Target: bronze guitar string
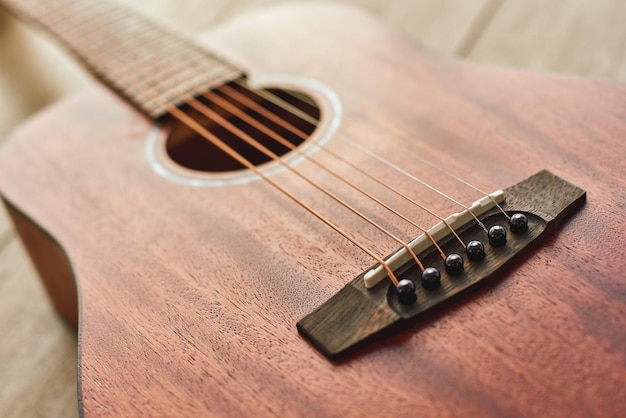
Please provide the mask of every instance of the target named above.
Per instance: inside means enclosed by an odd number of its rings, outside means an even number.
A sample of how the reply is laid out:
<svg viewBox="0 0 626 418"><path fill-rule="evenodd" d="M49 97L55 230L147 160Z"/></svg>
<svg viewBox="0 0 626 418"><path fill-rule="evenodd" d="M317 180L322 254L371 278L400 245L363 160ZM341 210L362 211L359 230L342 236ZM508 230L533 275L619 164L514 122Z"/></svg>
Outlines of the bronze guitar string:
<svg viewBox="0 0 626 418"><path fill-rule="evenodd" d="M188 126L236 160L260 176L317 217L337 232L365 251L365 247L349 237L340 229L300 200L268 178L251 163L213 135L209 135L209 131L205 129L188 115L176 108L169 108L177 106L159 94L152 98L169 106L162 108ZM301 178L381 231L404 247L417 264L421 271L425 270L424 266L411 248L399 238L333 194L285 163L284 160L262 146L256 141L224 120L205 106L198 102L190 95L188 103L228 128L235 131L240 137L284 166ZM379 264L383 265L393 283L397 285L398 281L394 274L389 274L392 270L378 257L373 257ZM429 236L440 251L441 256L445 261L445 256L435 241ZM376 202L393 211L390 207L375 198ZM366 250L367 255L373 256L372 251ZM365 193L369 198L371 195Z"/></svg>
<svg viewBox="0 0 626 418"><path fill-rule="evenodd" d="M409 245L392 233L387 230L379 224L325 188L315 181L305 176L301 172L290 165L281 157L273 152L246 133L194 98L192 97L186 103L209 118L237 135L247 143L263 153L309 184L352 212L356 215L370 224L404 247L409 253L421 270L423 271L424 267ZM357 190L362 192L371 199L389 209L393 211L393 209L376 199L366 192L359 188L348 180L331 171L324 166L317 164L322 168L337 178L353 187Z"/></svg>
<svg viewBox="0 0 626 418"><path fill-rule="evenodd" d="M360 170L361 173L368 176L373 180L376 181L380 184L384 185L385 187L389 188L389 186L384 184L374 177L365 172L357 167L353 165L350 166L354 168L355 169ZM422 209L427 211L441 220L445 222L445 221L442 217L438 216L431 211L425 207L420 205L416 202L413 200L408 200L410 201L414 204L415 204L422 208ZM99 26L91 24L90 24L88 29L86 32L83 28L82 30L82 34L89 33L93 31L95 26L96 29ZM88 24L92 19L97 19L98 15L96 14L90 14L89 16L85 17L83 15L82 19L89 19L87 20ZM122 37L122 38L116 37L115 42L119 44L123 44L125 40L127 40L128 39ZM451 231L463 246L465 245L462 241L463 240L458 239L458 236L455 231L451 228L450 229ZM326 152L333 154L332 153L331 151L326 149L327 148L321 148ZM79 10L82 10L80 11L91 8L88 6L94 6L90 5ZM76 9L75 5L77 4L75 2L71 2L71 5ZM113 11L120 13L122 13L117 9L113 9ZM344 162L350 164L347 160L343 159L341 160ZM172 77L171 80L175 81L175 77ZM334 154L336 158L341 158L335 154ZM94 46L98 47L98 42ZM192 60L191 64L196 64ZM147 23L150 23L150 21L146 20ZM122 49L122 53L126 50ZM122 15L120 15L120 17L125 17ZM301 138L302 137L302 133L300 133ZM137 45L135 43L135 49ZM111 12L107 10L109 13ZM405 197L406 199L406 196L402 196ZM72 28L72 26L69 27Z"/></svg>
<svg viewBox="0 0 626 418"><path fill-rule="evenodd" d="M212 113L210 109L190 97L188 103L194 106L200 111L205 113L210 112L209 117L215 120L219 120L222 125L224 125L232 131L234 127L238 136L265 153L273 159L286 167L313 186L327 195L378 229L403 246L412 257L421 270L423 271L424 267L421 262L410 247L406 243L366 216L346 203L336 196L316 183L304 176L296 170L289 166L280 158L264 147L260 146L258 142L219 117L219 115ZM417 225L379 200L374 198L374 200L385 207L402 217L409 222L415 225ZM430 237L439 250L442 257L445 259L445 255L432 237ZM165 99L168 105L173 104L159 93L159 99ZM203 135L202 132L197 132L216 145L214 140ZM339 178L341 177L326 168L327 171ZM370 194L368 194L361 189L358 189L369 197L373 198ZM176 118L181 119L181 115L179 113ZM141 82L147 84L142 77ZM98 47L96 53L100 54ZM426 232L426 230L418 226L420 228ZM116 60L116 57L110 57ZM350 184L354 186L352 183L348 182ZM228 154L232 156L230 152Z"/></svg>
<svg viewBox="0 0 626 418"><path fill-rule="evenodd" d="M309 206L283 187L270 178L252 163L210 132L190 116L180 109L176 104L164 97L161 93L146 82L150 77L145 78L146 74L140 74L139 82L146 88L140 93L144 95L151 95L151 100L157 101L162 110L171 115L182 123L186 125L234 159L244 166L252 171L310 213L356 246L372 258L384 268L393 283L397 284L398 280L386 261L362 244L357 241L341 228ZM86 45L86 49L91 50L91 53L102 56L105 55L110 59L117 61L117 58L98 49L93 49L91 45ZM117 70L128 74L123 67L118 67ZM405 247L407 245L400 240ZM384 228L380 227L382 231L384 232ZM137 73L132 76L136 77Z"/></svg>
<svg viewBox="0 0 626 418"><path fill-rule="evenodd" d="M280 126L291 131L305 141L309 136L282 118L277 117L259 104L226 85L203 95L210 101L217 104L251 125L260 130L299 155L305 155L298 147L263 124L259 121L251 117L234 105L220 97L215 91L221 91L229 97L250 108L264 115ZM427 230L378 199L355 184L338 175L312 157L308 159L313 163L358 191L412 225L424 233L434 245L444 261L446 256L436 241ZM332 156L361 174L390 189L391 187L340 156L324 147L318 147ZM459 241L464 247L464 244L456 234L456 232L450 228ZM432 212L416 203L418 207L422 208L432 214ZM441 218L440 219L445 222L445 219ZM224 92L227 87L228 91Z"/></svg>
<svg viewBox="0 0 626 418"><path fill-rule="evenodd" d="M405 195L400 193L396 190L392 188L388 185L382 182L354 165L350 163L346 160L335 154L325 148L321 148L326 152L330 153L345 163L350 164L351 168L358 170L362 174L367 176L367 177L389 189L392 189L413 204L419 207L444 222L449 227L449 226L443 217L437 215L427 208L411 199L410 199ZM462 246L465 247L465 245L452 228L449 228L454 235ZM433 237L427 236L433 243L437 248L443 257L443 253L438 246L438 244L431 238ZM407 221L421 230L425 232L425 229L420 227L413 222L409 220ZM224 88L226 89L230 89L230 95L232 96L236 91L225 85ZM116 43L123 42L124 38L115 37ZM298 135L303 138L306 138L301 131ZM93 17L97 17L97 13L90 16ZM189 63L193 65L197 63L192 61ZM95 47L99 47L99 43L96 43ZM175 76L170 79L175 81ZM120 52L126 52L123 48ZM409 218L403 217L404 221ZM285 127L285 122L281 124ZM115 32L112 36L116 36ZM278 123L283 122L281 121L277 121ZM290 146L294 144L289 143ZM397 212L394 213L398 214ZM397 215L402 216L403 215Z"/></svg>
<svg viewBox="0 0 626 418"><path fill-rule="evenodd" d="M380 180L338 154L325 147L318 147L319 149L345 164L357 172L389 190L443 222L463 247L465 248L465 245L456 232L449 224L446 219L409 197L404 193L392 186ZM303 139L307 139L309 136L287 121L281 118L277 118L273 113L264 108L254 101L226 85L208 93L212 94L216 91L222 92L226 90L229 97L251 108ZM234 81L239 85L248 91L264 98L276 104L283 109L288 111L305 121L315 126L317 122L304 112L288 103L280 100L287 105L278 104L269 99L262 93L266 92L273 97L278 97L265 90L251 90L246 86ZM296 111L304 116L293 113Z"/></svg>
<svg viewBox="0 0 626 418"><path fill-rule="evenodd" d="M155 99L160 101L169 106L164 108L167 112L181 122L185 124L226 153L259 176L271 185L291 199L321 221L358 247L375 260L382 265L385 270L394 284L398 285L398 280L386 262L360 243L352 238L345 232L331 221L324 217L294 195L274 181L253 164L246 159L218 138L212 134L190 116L185 113L175 105L158 95Z"/></svg>
<svg viewBox="0 0 626 418"><path fill-rule="evenodd" d="M320 219L337 232L355 244L384 266L392 281L398 283L389 267L381 259L376 257L372 252L348 237L345 233L332 223L265 175L249 161L213 135L180 109L170 100L153 87L143 78L140 81L143 86L148 87L139 93L144 95L153 93L152 100L157 100L161 108L192 129L243 165L250 169ZM316 183L304 176L296 170L289 166L278 156L265 148L252 138L238 129L235 133L242 139L264 152L273 159L286 167L313 186L327 195L401 244L412 256L422 271L425 270L419 260L408 245L376 223ZM219 119L219 116L190 96L189 104L213 119ZM402 217L403 216L375 198L373 200ZM445 256L434 240L429 236L439 250L445 260ZM96 53L100 55L101 49L96 46ZM341 177L327 169L332 174L339 178ZM116 57L108 57L118 62ZM93 49L93 45L89 44L88 48ZM364 192L368 197L373 198L372 196ZM402 218L410 222L407 217ZM232 129L232 125L226 127ZM423 228L416 226L425 232ZM429 188L435 189L425 184ZM226 121L222 120L222 124ZM292 149L296 147L292 145Z"/></svg>
<svg viewBox="0 0 626 418"><path fill-rule="evenodd" d="M426 234L439 252L441 257L445 260L446 256L438 244L426 229L380 200L353 182L339 175L313 157L307 159L312 163L378 204ZM261 130L278 142L297 154L305 156L305 154L289 141L255 119L250 117L239 109L212 92L208 92L204 96L212 102L217 104L226 110L236 115L253 126ZM237 131L240 136L249 136L236 127L231 123L219 117L231 131ZM423 266L420 261L418 265L423 272ZM277 156L277 161L284 161L283 159ZM193 103L200 103L197 100ZM206 112L206 117L210 117Z"/></svg>
<svg viewBox="0 0 626 418"><path fill-rule="evenodd" d="M305 176L285 162L284 159L274 153L244 132L236 127L193 97L186 102L192 107L237 135L246 142L264 153L302 179L387 235L404 247L414 260L422 272L426 269L410 247L403 241L371 219L314 181ZM257 167L212 134L178 108L170 108L166 110L180 121L186 124L236 160L257 174L284 193L297 203L304 207L321 220L348 239L347 236L307 205L263 174ZM416 224L348 180L333 172L322 164L315 164L364 194L368 197L412 224ZM432 237L424 228L418 227L426 233L436 246L445 261L446 256ZM397 285L399 280L393 275L389 275L393 283ZM384 262L382 265L389 274L391 268ZM351 239L349 240L364 250L365 248ZM374 255L370 251L366 251L370 256ZM292 143L290 149L294 148ZM382 261L377 258L378 263Z"/></svg>

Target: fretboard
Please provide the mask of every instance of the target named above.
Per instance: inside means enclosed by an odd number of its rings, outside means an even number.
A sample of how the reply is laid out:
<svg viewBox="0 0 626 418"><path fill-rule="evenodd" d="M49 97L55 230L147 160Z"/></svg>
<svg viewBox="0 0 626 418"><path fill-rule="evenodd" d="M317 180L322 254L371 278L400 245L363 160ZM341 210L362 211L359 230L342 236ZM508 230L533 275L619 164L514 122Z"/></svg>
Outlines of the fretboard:
<svg viewBox="0 0 626 418"><path fill-rule="evenodd" d="M194 96L205 92L226 82L243 77L241 70L206 50L188 38L168 28L159 25L135 12L112 1L80 0L0 0L0 4L5 5L18 16L43 28L55 37L78 58L91 73L109 87L152 118L157 119L167 113L167 109L173 105L178 106Z"/></svg>

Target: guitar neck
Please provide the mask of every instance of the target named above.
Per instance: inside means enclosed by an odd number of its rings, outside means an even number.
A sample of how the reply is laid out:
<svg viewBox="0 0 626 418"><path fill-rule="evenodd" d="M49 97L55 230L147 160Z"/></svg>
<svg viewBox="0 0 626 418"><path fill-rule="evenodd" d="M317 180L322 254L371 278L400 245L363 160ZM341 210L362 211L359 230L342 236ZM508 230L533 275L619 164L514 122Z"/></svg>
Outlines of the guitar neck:
<svg viewBox="0 0 626 418"><path fill-rule="evenodd" d="M98 79L140 110L155 120L167 113L168 107L180 105L192 97L227 82L243 77L243 72L231 64L204 49L183 35L155 23L135 12L110 1L100 2L89 0L0 0L12 12L44 29L57 39Z"/></svg>

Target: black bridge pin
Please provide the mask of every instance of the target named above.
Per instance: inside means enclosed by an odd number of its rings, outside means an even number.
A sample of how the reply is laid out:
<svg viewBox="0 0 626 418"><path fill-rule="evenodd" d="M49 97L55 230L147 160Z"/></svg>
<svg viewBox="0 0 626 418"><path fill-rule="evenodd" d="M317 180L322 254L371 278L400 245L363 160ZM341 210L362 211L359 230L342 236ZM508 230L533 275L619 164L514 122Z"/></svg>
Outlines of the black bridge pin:
<svg viewBox="0 0 626 418"><path fill-rule="evenodd" d="M447 273L453 275L458 274L462 272L464 268L464 260L459 254L453 253L448 255L445 261L445 269Z"/></svg>
<svg viewBox="0 0 626 418"><path fill-rule="evenodd" d="M428 267L423 271L422 276L422 287L427 290L433 290L439 287L441 283L440 278L440 273L438 269L432 267Z"/></svg>
<svg viewBox="0 0 626 418"><path fill-rule="evenodd" d="M512 215L509 222L510 224L511 231L515 233L522 233L528 231L528 220L527 216L521 213L516 213Z"/></svg>
<svg viewBox="0 0 626 418"><path fill-rule="evenodd" d="M416 287L413 281L406 279L401 279L398 283L396 287L396 292L400 303L405 305L409 305L413 304L417 300Z"/></svg>
<svg viewBox="0 0 626 418"><path fill-rule="evenodd" d="M472 240L467 244L466 249L466 253L469 260L474 261L479 261L485 259L485 250L484 246L482 242L477 240Z"/></svg>
<svg viewBox="0 0 626 418"><path fill-rule="evenodd" d="M500 225L493 225L488 232L489 243L493 246L497 247L502 246L506 244L506 232L505 228Z"/></svg>

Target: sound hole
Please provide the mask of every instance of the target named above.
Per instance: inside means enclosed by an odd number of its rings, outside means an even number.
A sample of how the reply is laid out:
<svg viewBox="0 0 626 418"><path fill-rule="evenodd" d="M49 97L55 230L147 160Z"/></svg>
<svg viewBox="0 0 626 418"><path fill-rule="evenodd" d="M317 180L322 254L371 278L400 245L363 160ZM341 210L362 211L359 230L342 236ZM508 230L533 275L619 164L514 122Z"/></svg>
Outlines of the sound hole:
<svg viewBox="0 0 626 418"><path fill-rule="evenodd" d="M320 118L320 108L312 98L300 92L271 88L261 91L253 91L234 82L225 87L217 88L212 92L217 96L212 99L200 96L199 101L210 110L218 114L228 122L266 147L276 154L281 156L291 151L290 147L283 145L270 135L269 131L274 132L295 146L302 144L314 131ZM171 159L182 166L193 170L207 172L224 172L244 169L244 166L206 139L184 124L175 124L166 142L166 151ZM209 131L257 167L273 159L248 143L240 133L233 132L223 121L213 120L189 105L185 105L184 110ZM295 116L294 107L308 116L304 117ZM254 120L262 126L255 125ZM284 101L290 105L285 106Z"/></svg>

